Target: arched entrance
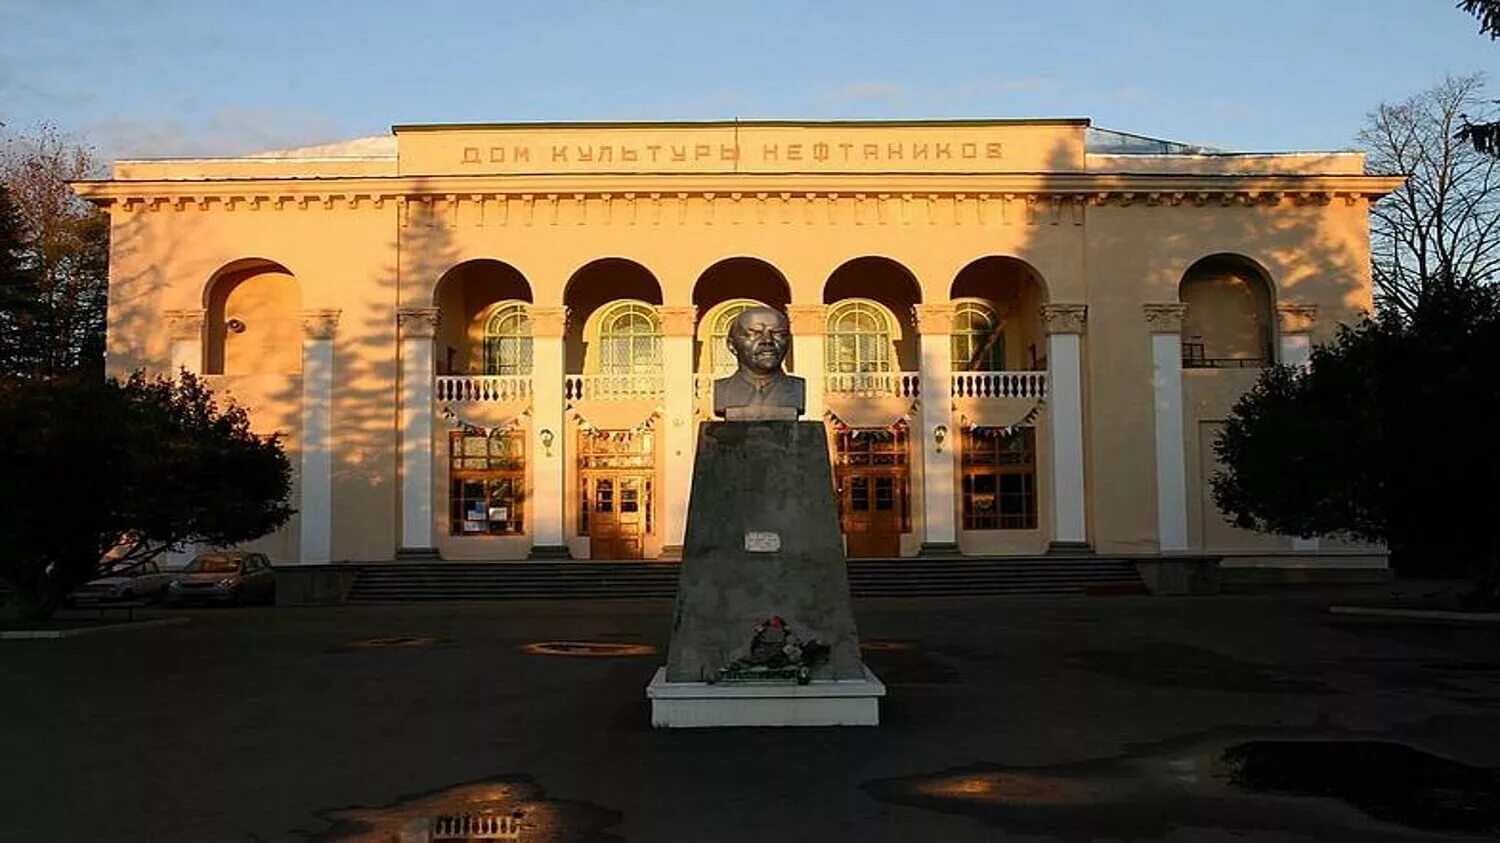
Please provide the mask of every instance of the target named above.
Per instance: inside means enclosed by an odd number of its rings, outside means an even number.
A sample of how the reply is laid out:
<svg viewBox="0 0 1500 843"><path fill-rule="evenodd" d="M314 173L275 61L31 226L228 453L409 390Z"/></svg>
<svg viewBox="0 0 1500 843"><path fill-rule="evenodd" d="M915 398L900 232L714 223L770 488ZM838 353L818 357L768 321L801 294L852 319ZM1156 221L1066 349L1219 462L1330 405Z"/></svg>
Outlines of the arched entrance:
<svg viewBox="0 0 1500 843"><path fill-rule="evenodd" d="M662 366L661 289L654 276L641 265L620 258L594 261L573 274L563 297L571 315L565 342L567 381L565 395L575 432L576 535L588 538L588 559L639 559L659 553L657 438L654 422L660 413L664 388Z"/></svg>
<svg viewBox="0 0 1500 843"><path fill-rule="evenodd" d="M901 537L913 530L911 449L908 422L915 408L919 345L913 312L921 297L920 287L909 271L896 262L880 257L863 257L841 265L830 277L823 292L828 311L825 345L826 402L834 419L834 472L847 553L852 558L901 556Z"/></svg>
<svg viewBox="0 0 1500 843"><path fill-rule="evenodd" d="M969 263L956 275L950 290L954 306L950 364L965 386L955 393L955 403L968 422L963 426L956 448L961 476L959 487L960 530L997 537L1006 532L1007 538L1039 528L1041 502L1037 431L1030 423L1000 436L994 432L1014 423L1021 406L1034 402L1023 373L1046 369L1046 339L1040 313L1047 291L1039 273L1025 261L1009 256L986 256Z"/></svg>

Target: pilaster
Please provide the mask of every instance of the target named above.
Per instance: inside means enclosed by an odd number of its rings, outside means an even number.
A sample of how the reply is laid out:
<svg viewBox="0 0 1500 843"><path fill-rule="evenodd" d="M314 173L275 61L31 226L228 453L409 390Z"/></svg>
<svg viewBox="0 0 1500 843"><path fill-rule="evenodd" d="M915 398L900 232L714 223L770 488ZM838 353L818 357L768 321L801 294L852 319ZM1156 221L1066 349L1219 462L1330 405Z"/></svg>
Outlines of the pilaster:
<svg viewBox="0 0 1500 843"><path fill-rule="evenodd" d="M1149 333L1152 351L1158 536L1159 551L1165 552L1185 550L1188 546L1186 492L1186 469L1181 334L1187 308L1184 303L1145 303L1143 310Z"/></svg>
<svg viewBox="0 0 1500 843"><path fill-rule="evenodd" d="M694 418L695 388L693 366L693 345L696 326L697 308L693 306L658 306L657 310L662 332L666 425L662 443L665 449L665 470L671 481L663 485L663 557L680 558L685 532L696 446Z"/></svg>
<svg viewBox="0 0 1500 843"><path fill-rule="evenodd" d="M206 311L202 309L180 309L165 311L170 343L170 372L174 375L180 370L184 369L195 374L203 373L203 339Z"/></svg>
<svg viewBox="0 0 1500 843"><path fill-rule="evenodd" d="M302 313L303 335L303 358L299 525L299 561L304 564L328 563L331 559L332 531L332 401L335 359L334 340L340 315L340 310L309 310Z"/></svg>
<svg viewBox="0 0 1500 843"><path fill-rule="evenodd" d="M402 517L401 544L397 555L409 558L436 558L433 503L433 417L432 394L434 374L434 339L441 316L437 308L403 308L397 312L397 321L401 361L400 409L402 425L401 445Z"/></svg>
<svg viewBox="0 0 1500 843"><path fill-rule="evenodd" d="M822 304L802 304L792 303L787 308L787 315L791 326L793 347L792 354L795 367L793 373L805 380L806 396L806 418L822 421L825 410L825 338L827 327L827 306Z"/></svg>
<svg viewBox="0 0 1500 843"><path fill-rule="evenodd" d="M1041 316L1047 335L1052 434L1053 502L1054 531L1052 549L1062 551L1087 549L1086 494L1083 448L1083 419L1081 341L1086 328L1087 306L1082 304L1051 304L1041 306Z"/></svg>
<svg viewBox="0 0 1500 843"><path fill-rule="evenodd" d="M924 522L923 554L957 553L957 531L954 454L953 442L946 438L954 430L951 394L952 366L951 336L955 306L950 302L915 305L913 309L919 331L919 367L922 427L918 438L923 461ZM947 447L939 443L939 430Z"/></svg>
<svg viewBox="0 0 1500 843"><path fill-rule="evenodd" d="M564 398L565 335L568 316L567 307L532 307L530 311L533 340L532 397L532 434L528 456L533 464L531 493L529 497L532 514L532 558L569 558L564 538L565 490L565 456L569 439L564 430L565 409Z"/></svg>

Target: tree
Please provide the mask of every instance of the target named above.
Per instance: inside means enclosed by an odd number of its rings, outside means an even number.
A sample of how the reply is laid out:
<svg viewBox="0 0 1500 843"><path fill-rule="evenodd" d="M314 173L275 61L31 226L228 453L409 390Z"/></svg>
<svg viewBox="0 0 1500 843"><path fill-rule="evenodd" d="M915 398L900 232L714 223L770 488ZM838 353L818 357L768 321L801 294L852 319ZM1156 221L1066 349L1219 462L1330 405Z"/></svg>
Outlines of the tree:
<svg viewBox="0 0 1500 843"><path fill-rule="evenodd" d="M1492 39L1500 37L1500 0L1459 0L1457 7L1477 18L1480 24L1480 33L1489 35Z"/></svg>
<svg viewBox="0 0 1500 843"><path fill-rule="evenodd" d="M78 373L46 379L13 379L0 384L0 548L0 576L12 589L11 614L27 619L46 618L73 589L96 576L102 554L112 549L124 550L126 563L192 542L220 546L250 541L282 526L294 511L287 505L291 468L278 438L254 435L245 410L235 405L220 410L204 383L185 371L177 379L149 378L139 372L124 382Z"/></svg>
<svg viewBox="0 0 1500 843"><path fill-rule="evenodd" d="M28 133L7 139L0 151L0 176L19 215L22 268L28 273L25 281L0 291L0 320L8 329L0 338L0 359L10 360L8 371L27 376L46 376L83 368L102 377L108 283L109 223L107 215L75 196L68 183L97 175L100 168L89 149L45 124Z"/></svg>
<svg viewBox="0 0 1500 843"><path fill-rule="evenodd" d="M5 185L0 182L0 373L20 371L29 355L25 350L25 341L33 324L35 303L37 299L35 275L28 266L20 216Z"/></svg>
<svg viewBox="0 0 1500 843"><path fill-rule="evenodd" d="M1500 604L1500 544L1494 519L1500 511L1500 450L1492 446L1500 386L1493 369L1500 360L1500 293L1494 286L1436 284L1409 314L1391 310L1340 331L1334 342L1314 350L1307 370L1279 367L1268 370L1237 403L1214 447L1225 468L1211 479L1215 503L1238 527L1298 536L1337 535L1386 544L1396 570L1431 575L1470 573L1477 583L1476 594L1490 605Z"/></svg>
<svg viewBox="0 0 1500 843"><path fill-rule="evenodd" d="M1500 263L1500 159L1482 153L1455 136L1466 115L1486 113L1489 107L1483 100L1483 76L1446 77L1438 86L1396 104L1381 104L1368 118L1357 139L1367 153L1367 167L1376 172L1409 175L1406 184L1377 203L1371 211L1371 241L1373 272L1380 306L1411 312L1436 282L1466 285L1493 280Z"/></svg>

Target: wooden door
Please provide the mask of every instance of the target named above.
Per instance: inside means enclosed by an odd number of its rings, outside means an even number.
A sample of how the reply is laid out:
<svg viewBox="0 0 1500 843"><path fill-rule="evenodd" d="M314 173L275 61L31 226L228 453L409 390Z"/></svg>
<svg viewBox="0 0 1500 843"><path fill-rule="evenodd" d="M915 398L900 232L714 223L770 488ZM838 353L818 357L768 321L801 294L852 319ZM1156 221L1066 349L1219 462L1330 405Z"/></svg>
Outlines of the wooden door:
<svg viewBox="0 0 1500 843"><path fill-rule="evenodd" d="M644 541L648 528L647 519L650 503L650 481L647 475L619 473L589 477L584 480L589 496L589 517L590 559L640 559L644 557Z"/></svg>
<svg viewBox="0 0 1500 843"><path fill-rule="evenodd" d="M851 558L900 557L900 540L903 519L904 473L892 471L862 471L850 469L842 473L840 492L843 528L847 538L847 555Z"/></svg>

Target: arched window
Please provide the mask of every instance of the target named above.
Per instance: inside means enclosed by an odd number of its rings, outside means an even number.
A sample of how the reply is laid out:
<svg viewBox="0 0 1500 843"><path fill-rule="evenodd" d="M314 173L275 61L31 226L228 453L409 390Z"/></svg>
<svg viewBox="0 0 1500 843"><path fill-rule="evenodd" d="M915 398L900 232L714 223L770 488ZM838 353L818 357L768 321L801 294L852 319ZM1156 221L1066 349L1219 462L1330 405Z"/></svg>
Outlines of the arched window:
<svg viewBox="0 0 1500 843"><path fill-rule="evenodd" d="M888 372L892 370L893 334L889 314L876 303L860 300L847 300L834 306L828 317L827 371L839 373L859 373Z"/></svg>
<svg viewBox="0 0 1500 843"><path fill-rule="evenodd" d="M726 340L729 330L739 316L748 309L765 306L760 302L749 299L740 299L724 303L716 308L709 327L709 333L703 340L708 351L708 360L710 371L717 377L723 377L736 372L738 364L736 357L727 347Z"/></svg>
<svg viewBox="0 0 1500 843"><path fill-rule="evenodd" d="M660 330L657 315L653 308L641 302L623 302L611 308L600 320L599 335L599 373L604 374L624 374L647 373L658 371L661 364Z"/></svg>
<svg viewBox="0 0 1500 843"><path fill-rule="evenodd" d="M1005 367L1004 340L1004 320L998 317L993 307L984 301L959 301L955 308L951 337L952 367L953 371L1003 371Z"/></svg>
<svg viewBox="0 0 1500 843"><path fill-rule="evenodd" d="M528 307L522 302L507 302L496 307L486 321L484 335L484 373L491 375L530 375L532 371L532 334Z"/></svg>

